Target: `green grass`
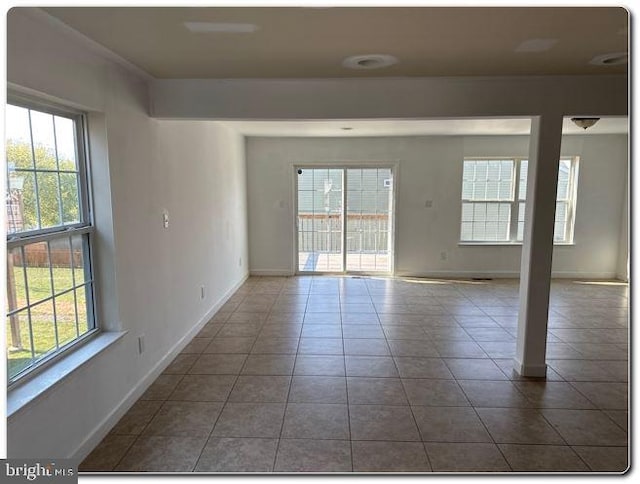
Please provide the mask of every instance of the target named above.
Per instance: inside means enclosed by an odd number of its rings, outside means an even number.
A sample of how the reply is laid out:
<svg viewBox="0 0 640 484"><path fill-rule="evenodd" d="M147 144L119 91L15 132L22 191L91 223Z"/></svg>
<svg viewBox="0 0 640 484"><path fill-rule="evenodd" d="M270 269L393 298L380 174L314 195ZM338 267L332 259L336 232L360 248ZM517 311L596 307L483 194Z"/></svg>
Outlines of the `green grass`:
<svg viewBox="0 0 640 484"><path fill-rule="evenodd" d="M76 327L76 306L74 302L74 290L52 300L38 304L36 303L52 295L50 268L26 267L29 290L29 301L31 305L31 323L35 360L38 360L53 350L73 340L87 331L86 298L84 288L75 289L77 301L79 328ZM29 318L27 310L22 310L13 317L18 321L21 344L21 348L17 348L11 332L11 318L7 317L6 326L6 334L8 365L8 373L11 377L34 362L31 350L31 340L29 334ZM73 287L73 276L71 268L53 268L53 290L57 293ZM14 267L16 308L24 308L27 302L24 280L24 272L21 266ZM75 268L76 285L83 282L82 269ZM56 326L54 322L54 308L57 322L57 347L56 344Z"/></svg>

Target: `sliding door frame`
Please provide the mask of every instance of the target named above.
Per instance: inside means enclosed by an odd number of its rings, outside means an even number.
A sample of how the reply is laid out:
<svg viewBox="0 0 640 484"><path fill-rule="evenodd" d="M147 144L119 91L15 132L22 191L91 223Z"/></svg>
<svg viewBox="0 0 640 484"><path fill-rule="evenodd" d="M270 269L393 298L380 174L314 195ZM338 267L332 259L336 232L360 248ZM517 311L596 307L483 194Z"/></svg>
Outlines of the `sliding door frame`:
<svg viewBox="0 0 640 484"><path fill-rule="evenodd" d="M364 162L352 161L348 162L336 161L329 162L299 162L290 164L290 168L293 178L293 191L292 196L293 218L292 223L293 227L294 267L293 274L298 275L356 275L389 276L395 275L396 222L396 213L399 172L399 161L375 162ZM339 169L343 171L342 203L342 235L341 239L343 271L301 271L299 267L299 244L298 221L298 169ZM368 169L390 169L392 176L392 188L391 205L389 211L390 216L389 255L389 272L377 271L347 271L347 252L346 242L347 212L346 207L347 197L347 170L352 169Z"/></svg>

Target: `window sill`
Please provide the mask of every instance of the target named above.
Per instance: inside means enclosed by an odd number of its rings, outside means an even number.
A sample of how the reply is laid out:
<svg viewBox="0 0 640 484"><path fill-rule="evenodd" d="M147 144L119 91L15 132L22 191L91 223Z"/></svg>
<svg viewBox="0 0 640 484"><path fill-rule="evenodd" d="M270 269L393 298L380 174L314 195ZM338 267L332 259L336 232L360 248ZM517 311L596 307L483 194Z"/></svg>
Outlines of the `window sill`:
<svg viewBox="0 0 640 484"><path fill-rule="evenodd" d="M53 388L71 374L100 353L115 343L126 334L126 330L118 332L102 332L91 340L77 349L53 364L48 368L22 384L18 383L15 387L10 389L7 394L7 418L16 413Z"/></svg>
<svg viewBox="0 0 640 484"><path fill-rule="evenodd" d="M462 247L467 246L501 246L499 247L507 246L522 247L522 242L459 242L458 245ZM575 242L554 242L554 247L560 246L558 247L575 246Z"/></svg>

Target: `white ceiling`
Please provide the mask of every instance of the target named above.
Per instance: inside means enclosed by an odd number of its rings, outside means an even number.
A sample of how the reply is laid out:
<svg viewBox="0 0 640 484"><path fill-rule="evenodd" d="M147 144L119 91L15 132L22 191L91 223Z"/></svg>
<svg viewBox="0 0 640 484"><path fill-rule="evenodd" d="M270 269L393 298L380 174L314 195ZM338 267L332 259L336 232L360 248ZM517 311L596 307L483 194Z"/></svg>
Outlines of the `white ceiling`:
<svg viewBox="0 0 640 484"><path fill-rule="evenodd" d="M279 7L44 7L44 11L125 59L155 78L304 78L561 75L625 74L628 65L594 65L589 62L596 56L627 51L629 12L622 7L537 6L480 7L399 7L395 6L320 8ZM342 66L343 60L351 55L386 54L397 57L399 63L382 69L349 69ZM190 31L184 22L251 27L234 33L224 29L202 33Z"/></svg>
<svg viewBox="0 0 640 484"><path fill-rule="evenodd" d="M528 135L530 128L530 119L497 119L409 120L353 120L331 121L224 121L223 124L236 130L246 136L281 137L358 137L459 135ZM578 127L569 119L565 119L563 126L563 134L619 134L628 132L628 119L622 118L603 118L586 131ZM342 127L351 127L351 130L343 130Z"/></svg>

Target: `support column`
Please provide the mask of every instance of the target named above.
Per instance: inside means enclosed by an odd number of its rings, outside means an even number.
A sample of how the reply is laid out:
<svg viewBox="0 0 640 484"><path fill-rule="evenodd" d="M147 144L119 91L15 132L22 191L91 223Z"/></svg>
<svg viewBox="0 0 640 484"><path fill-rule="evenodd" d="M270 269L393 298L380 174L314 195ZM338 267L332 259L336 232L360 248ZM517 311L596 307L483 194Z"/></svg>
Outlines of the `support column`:
<svg viewBox="0 0 640 484"><path fill-rule="evenodd" d="M532 119L529 150L524 237L522 250L519 293L520 301L516 350L514 368L521 376L538 377L546 377L546 345L554 230L556 197L563 118L560 114L538 116Z"/></svg>

